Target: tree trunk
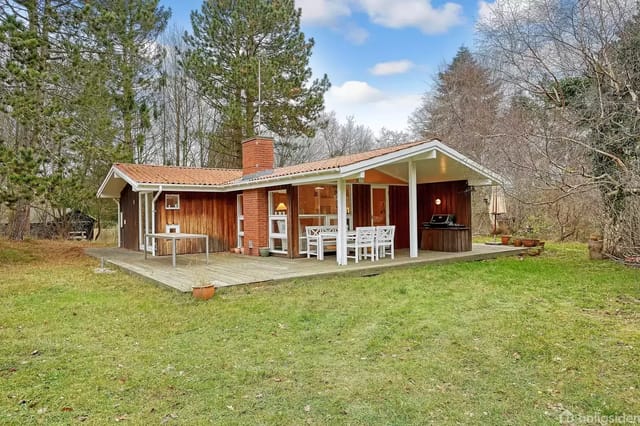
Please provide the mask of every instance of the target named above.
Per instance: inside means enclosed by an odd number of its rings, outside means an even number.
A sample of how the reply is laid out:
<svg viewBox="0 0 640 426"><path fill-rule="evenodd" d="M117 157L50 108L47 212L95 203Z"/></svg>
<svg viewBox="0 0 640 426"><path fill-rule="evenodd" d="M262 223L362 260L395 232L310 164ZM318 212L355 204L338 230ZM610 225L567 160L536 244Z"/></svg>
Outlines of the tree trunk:
<svg viewBox="0 0 640 426"><path fill-rule="evenodd" d="M17 241L25 240L23 239L30 234L30 205L28 201L24 200L19 200L16 204L9 218L8 231L8 235L9 239Z"/></svg>

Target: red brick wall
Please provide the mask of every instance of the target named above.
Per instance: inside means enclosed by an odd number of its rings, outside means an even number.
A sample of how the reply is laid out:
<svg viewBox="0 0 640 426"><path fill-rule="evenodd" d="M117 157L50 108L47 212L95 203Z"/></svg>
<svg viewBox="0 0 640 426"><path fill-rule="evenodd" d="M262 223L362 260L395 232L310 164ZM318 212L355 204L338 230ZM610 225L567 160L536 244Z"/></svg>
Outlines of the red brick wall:
<svg viewBox="0 0 640 426"><path fill-rule="evenodd" d="M259 255L259 247L268 247L268 195L266 189L254 189L244 191L243 196L244 232L244 246L245 254L254 255ZM249 240L253 241L253 249L249 250Z"/></svg>
<svg viewBox="0 0 640 426"><path fill-rule="evenodd" d="M274 142L272 138L258 137L257 137L246 140L242 144L243 175L249 175L260 171L273 169L274 165Z"/></svg>

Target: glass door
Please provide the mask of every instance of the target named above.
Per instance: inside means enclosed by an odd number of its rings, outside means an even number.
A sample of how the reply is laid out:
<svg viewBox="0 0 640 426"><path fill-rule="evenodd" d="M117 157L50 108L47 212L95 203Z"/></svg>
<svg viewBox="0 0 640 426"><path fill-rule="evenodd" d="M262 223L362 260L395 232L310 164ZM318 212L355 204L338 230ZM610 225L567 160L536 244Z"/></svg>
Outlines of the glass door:
<svg viewBox="0 0 640 426"><path fill-rule="evenodd" d="M139 242L140 250L144 250L144 239L145 234L156 232L152 228L153 218L152 220L153 210L153 193L138 193L139 219ZM147 251L151 253L155 253L155 239L149 239L147 242Z"/></svg>
<svg viewBox="0 0 640 426"><path fill-rule="evenodd" d="M388 186L371 186L371 222L372 226L383 226L388 225L389 219L388 192Z"/></svg>

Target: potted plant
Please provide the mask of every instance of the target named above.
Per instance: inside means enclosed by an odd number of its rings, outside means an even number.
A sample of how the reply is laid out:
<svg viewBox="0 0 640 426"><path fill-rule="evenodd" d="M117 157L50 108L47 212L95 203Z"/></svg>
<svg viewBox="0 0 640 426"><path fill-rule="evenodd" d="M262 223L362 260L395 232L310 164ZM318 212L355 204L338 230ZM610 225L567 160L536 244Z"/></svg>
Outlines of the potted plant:
<svg viewBox="0 0 640 426"><path fill-rule="evenodd" d="M195 286L192 287L192 294L194 298L201 300L207 300L213 297L215 293L215 285L211 283Z"/></svg>
<svg viewBox="0 0 640 426"><path fill-rule="evenodd" d="M514 246L517 247L522 247L523 244L522 237L514 237L513 242Z"/></svg>
<svg viewBox="0 0 640 426"><path fill-rule="evenodd" d="M261 257L268 257L270 254L270 248L268 247L263 247L259 249L259 253Z"/></svg>
<svg viewBox="0 0 640 426"><path fill-rule="evenodd" d="M511 235L502 235L501 238L502 245L508 245L511 239Z"/></svg>

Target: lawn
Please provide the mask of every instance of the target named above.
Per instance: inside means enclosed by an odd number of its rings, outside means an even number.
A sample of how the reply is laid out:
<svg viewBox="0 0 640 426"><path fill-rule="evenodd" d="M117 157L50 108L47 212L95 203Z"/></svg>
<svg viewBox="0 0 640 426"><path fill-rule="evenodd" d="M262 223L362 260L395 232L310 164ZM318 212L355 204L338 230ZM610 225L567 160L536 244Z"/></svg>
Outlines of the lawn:
<svg viewBox="0 0 640 426"><path fill-rule="evenodd" d="M640 416L640 271L605 261L587 261L585 245L550 245L542 256L393 270L373 277L294 280L273 285L221 289L211 301L202 302L122 273L94 274L98 262L83 255L79 243L34 241L17 244L0 240L0 424L77 423L262 424L556 424L571 412L576 424L592 415L604 420L622 416Z"/></svg>

